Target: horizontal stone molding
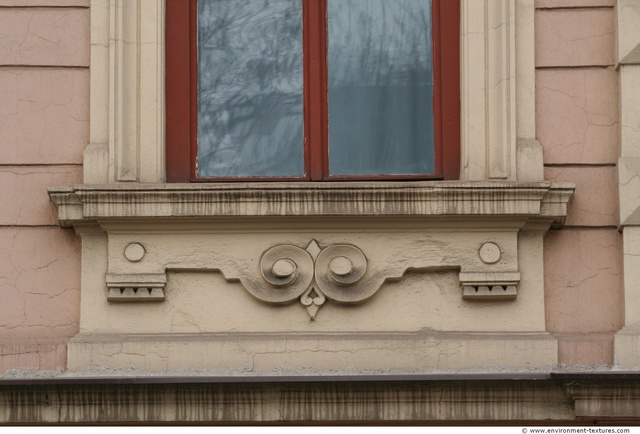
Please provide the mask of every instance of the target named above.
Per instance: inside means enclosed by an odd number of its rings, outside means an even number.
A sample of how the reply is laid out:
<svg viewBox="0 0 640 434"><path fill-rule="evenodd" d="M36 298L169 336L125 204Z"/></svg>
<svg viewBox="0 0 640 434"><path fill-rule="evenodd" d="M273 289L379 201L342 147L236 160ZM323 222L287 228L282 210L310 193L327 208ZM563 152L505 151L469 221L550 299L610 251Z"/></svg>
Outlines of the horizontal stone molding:
<svg viewBox="0 0 640 434"><path fill-rule="evenodd" d="M390 424L422 422L427 425L435 420L456 422L501 421L514 425L526 420L536 424L615 425L626 426L636 423L640 413L640 382L637 373L497 373L470 373L413 375L345 375L254 377L197 375L177 377L168 375L134 376L119 370L113 378L77 377L46 379L10 379L0 382L0 424L99 424L200 423L204 424L321 422L334 423L344 421L375 424L385 421Z"/></svg>
<svg viewBox="0 0 640 434"><path fill-rule="evenodd" d="M373 216L377 217L402 216L442 217L446 216L465 217L491 216L497 219L512 216L542 218L554 224L562 224L566 211L566 207L575 187L572 183L528 182L489 182L397 182L367 183L363 182L307 183L238 183L216 184L136 184L82 185L49 188L49 194L58 207L60 223L67 228L80 221L95 220L103 221L124 218L256 217L275 216L281 217L324 216Z"/></svg>
<svg viewBox="0 0 640 434"><path fill-rule="evenodd" d="M244 333L240 332L220 333L208 333L98 334L80 333L69 341L69 372L81 375L83 371L95 369L117 369L122 366L142 372L160 370L167 372L183 370L187 366L191 372L203 371L212 375L248 376L259 372L267 376L305 375L324 374L345 375L357 368L357 373L379 375L394 372L398 374L444 372L466 369L470 372L487 372L487 362L500 366L503 372L547 372L552 368L557 350L556 340L547 333L522 333L440 332L432 330L417 330L409 332L337 332L329 333L292 331L284 333ZM287 351L277 351L286 343Z"/></svg>
<svg viewBox="0 0 640 434"><path fill-rule="evenodd" d="M169 378L165 377L127 378L119 374L117 383L100 378L86 379L43 380L26 384L14 381L0 384L0 424L121 424L196 423L200 424L323 423L333 424L348 421L358 424L379 424L384 421L389 424L422 422L428 424L435 420L466 421L478 420L511 421L534 420L548 423L552 420L574 421L572 402L558 382L536 378L521 378L517 375L486 379L470 376L444 379L440 376L398 376L386 375L381 382L364 376L341 377L329 376L301 378L297 377L272 378L208 377Z"/></svg>

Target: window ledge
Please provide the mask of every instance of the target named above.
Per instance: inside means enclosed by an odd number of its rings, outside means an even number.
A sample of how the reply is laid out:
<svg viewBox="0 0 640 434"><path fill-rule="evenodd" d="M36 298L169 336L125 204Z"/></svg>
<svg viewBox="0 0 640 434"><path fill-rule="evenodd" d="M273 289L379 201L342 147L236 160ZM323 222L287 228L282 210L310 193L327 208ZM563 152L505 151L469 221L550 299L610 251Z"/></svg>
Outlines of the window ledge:
<svg viewBox="0 0 640 434"><path fill-rule="evenodd" d="M319 216L352 217L445 217L484 216L538 218L560 226L566 217L567 204L576 186L570 183L530 182L490 182L440 181L436 182L381 182L282 183L176 184L140 184L128 183L101 185L80 185L49 188L49 194L58 208L61 226L70 227L82 222L127 219L234 217L314 217Z"/></svg>

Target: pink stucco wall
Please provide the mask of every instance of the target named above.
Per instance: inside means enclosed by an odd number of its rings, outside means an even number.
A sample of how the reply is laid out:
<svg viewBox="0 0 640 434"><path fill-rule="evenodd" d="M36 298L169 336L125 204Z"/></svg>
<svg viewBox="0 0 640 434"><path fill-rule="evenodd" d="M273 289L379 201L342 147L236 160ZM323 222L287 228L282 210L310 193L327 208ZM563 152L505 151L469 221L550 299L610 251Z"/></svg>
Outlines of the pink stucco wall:
<svg viewBox="0 0 640 434"><path fill-rule="evenodd" d="M88 0L0 0L0 205L0 367L0 372L12 369L53 370L65 367L66 358L66 342L78 332L80 288L80 243L73 231L59 229L55 210L47 194L47 186L78 183L82 181L82 152L88 142L89 18Z"/></svg>
<svg viewBox="0 0 640 434"><path fill-rule="evenodd" d="M614 65L615 43L615 29L614 0L537 0L535 21L536 35L536 85L537 137L544 149L545 177L551 181L574 181L577 186L564 228L548 232L545 242L545 297L547 330L559 339L559 361L563 364L596 365L613 363L613 334L622 327L623 319L622 260L622 238L617 229L618 221L617 171L619 118L618 75Z"/></svg>
<svg viewBox="0 0 640 434"><path fill-rule="evenodd" d="M0 0L0 200L0 372L12 369L52 370L65 367L66 342L78 332L80 288L80 242L71 230L60 229L45 187L82 182L82 151L88 142L89 34L89 0ZM577 188L564 229L550 231L545 240L545 294L547 329L558 338L560 363L590 365L613 362L613 335L622 326L622 259L621 236L617 230L618 76L614 66L615 39L614 0L536 0L536 80L537 136L544 149L546 176L548 180L577 182Z"/></svg>

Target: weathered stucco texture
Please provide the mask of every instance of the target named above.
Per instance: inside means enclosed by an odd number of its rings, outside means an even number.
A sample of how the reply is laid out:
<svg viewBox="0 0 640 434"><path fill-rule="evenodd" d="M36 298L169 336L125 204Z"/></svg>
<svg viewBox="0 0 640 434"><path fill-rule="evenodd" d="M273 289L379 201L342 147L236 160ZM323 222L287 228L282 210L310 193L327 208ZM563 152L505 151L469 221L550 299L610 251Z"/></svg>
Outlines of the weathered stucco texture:
<svg viewBox="0 0 640 434"><path fill-rule="evenodd" d="M555 166L545 168L545 179L556 182L574 182L577 186L565 220L567 226L615 227L618 223L618 216L619 210L617 193L618 187L616 167L610 166L583 166Z"/></svg>
<svg viewBox="0 0 640 434"><path fill-rule="evenodd" d="M0 225L14 226L19 225L37 226L46 225L54 225L58 224L57 212L47 193L47 187L54 185L67 185L81 182L81 168L69 165L63 166L16 166L0 168L0 183L3 187L0 191L0 202L12 205L5 207L0 212Z"/></svg>
<svg viewBox="0 0 640 434"><path fill-rule="evenodd" d="M612 68L558 68L549 69L538 69L536 76L537 114L537 136L544 149L544 162L551 164L614 164L618 157L619 127L619 109L617 72Z"/></svg>
<svg viewBox="0 0 640 434"><path fill-rule="evenodd" d="M87 0L0 0L0 186L0 199L5 206L0 207L0 292L4 296L0 308L0 372L11 370L54 370L66 367L66 342L78 332L80 293L80 243L73 231L59 229L55 210L48 197L47 186L82 183L82 152L88 141L89 98L89 10Z"/></svg>
<svg viewBox="0 0 640 434"><path fill-rule="evenodd" d="M0 0L0 6L7 7L84 7L88 8L90 4L90 0Z"/></svg>
<svg viewBox="0 0 640 434"><path fill-rule="evenodd" d="M35 67L0 67L0 135L0 161L5 164L82 164L82 151L88 142L88 69L45 68Z"/></svg>
<svg viewBox="0 0 640 434"><path fill-rule="evenodd" d="M548 8L572 8L591 7L606 6L613 7L615 4L616 0L535 0L535 7L539 9Z"/></svg>
<svg viewBox="0 0 640 434"><path fill-rule="evenodd" d="M87 49L89 38L89 28L88 9L62 8L58 9L40 8L9 8L0 15L0 28L4 30L0 34L0 65L32 65L89 66L89 53Z"/></svg>
<svg viewBox="0 0 640 434"><path fill-rule="evenodd" d="M591 8L586 10L564 9L538 10L535 17L536 39L536 63L537 67L556 66L596 66L609 65L613 63L615 51L611 49L615 41L615 28L614 15L610 8Z"/></svg>
<svg viewBox="0 0 640 434"><path fill-rule="evenodd" d="M545 238L545 301L547 330L558 338L558 363L570 365L588 365L613 364L613 335L623 326L622 238L617 229L619 214L616 164L619 156L619 121L618 74L615 68L615 17L612 0L536 0L536 133L544 151L545 179L558 182L567 181L575 182L577 187L563 229L550 231Z"/></svg>
<svg viewBox="0 0 640 434"><path fill-rule="evenodd" d="M547 312L547 331L559 336L559 358L561 363L587 365L611 364L613 360L612 346L614 334L623 325L622 262L622 236L616 231L609 231L593 229L566 229L549 232L545 240L545 301Z"/></svg>

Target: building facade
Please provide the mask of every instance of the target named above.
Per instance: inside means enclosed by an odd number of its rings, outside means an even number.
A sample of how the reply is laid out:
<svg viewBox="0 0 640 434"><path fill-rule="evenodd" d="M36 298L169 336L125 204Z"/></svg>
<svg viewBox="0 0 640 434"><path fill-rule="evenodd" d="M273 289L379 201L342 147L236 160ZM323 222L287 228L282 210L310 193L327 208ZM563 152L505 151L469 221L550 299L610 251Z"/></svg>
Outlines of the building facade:
<svg viewBox="0 0 640 434"><path fill-rule="evenodd" d="M167 128L165 37L177 19L174 0L0 0L0 173L5 206L0 213L0 287L2 291L0 358L3 422L194 422L368 421L552 421L556 423L630 421L639 416L635 371L640 364L638 289L634 288L638 239L640 92L640 2L633 0L460 0L460 180L420 181L205 183L166 183L166 143L173 130Z"/></svg>

